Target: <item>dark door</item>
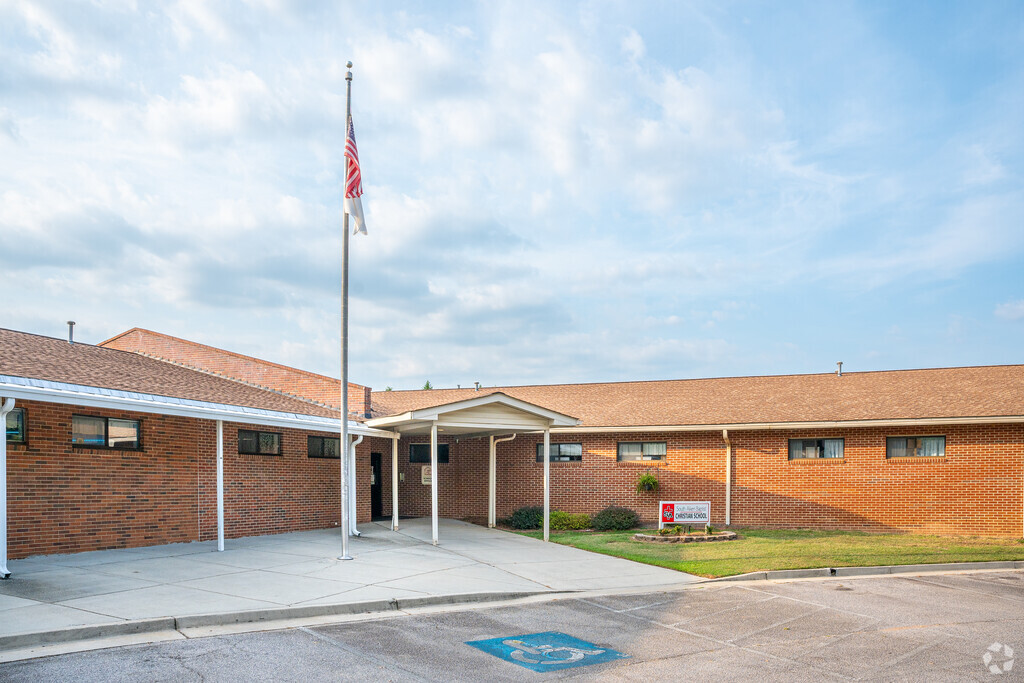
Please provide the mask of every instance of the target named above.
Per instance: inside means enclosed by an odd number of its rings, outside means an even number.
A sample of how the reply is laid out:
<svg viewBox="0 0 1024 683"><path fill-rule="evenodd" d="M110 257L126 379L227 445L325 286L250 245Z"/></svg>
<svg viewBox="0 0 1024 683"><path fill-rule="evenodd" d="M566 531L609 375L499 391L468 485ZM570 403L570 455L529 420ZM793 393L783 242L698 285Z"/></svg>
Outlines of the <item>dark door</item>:
<svg viewBox="0 0 1024 683"><path fill-rule="evenodd" d="M378 519L383 517L382 494L382 457L380 453L371 453L371 518Z"/></svg>

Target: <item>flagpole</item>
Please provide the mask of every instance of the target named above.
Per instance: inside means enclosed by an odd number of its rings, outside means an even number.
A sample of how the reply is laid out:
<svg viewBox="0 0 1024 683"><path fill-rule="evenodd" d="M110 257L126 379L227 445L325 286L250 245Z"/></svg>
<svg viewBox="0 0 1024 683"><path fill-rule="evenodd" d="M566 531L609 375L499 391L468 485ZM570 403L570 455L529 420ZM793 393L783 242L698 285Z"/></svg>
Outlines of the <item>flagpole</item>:
<svg viewBox="0 0 1024 683"><path fill-rule="evenodd" d="M349 273L349 213L343 209L343 251L341 309L341 415L340 438L341 470L340 476L341 500L342 552L338 560L352 560L349 550L350 525L349 518L349 478L348 391L348 295ZM347 94L345 131L347 137L351 116L351 99L352 71L346 72ZM345 156L345 186L348 181L349 161ZM350 60L347 64L348 69L353 68Z"/></svg>

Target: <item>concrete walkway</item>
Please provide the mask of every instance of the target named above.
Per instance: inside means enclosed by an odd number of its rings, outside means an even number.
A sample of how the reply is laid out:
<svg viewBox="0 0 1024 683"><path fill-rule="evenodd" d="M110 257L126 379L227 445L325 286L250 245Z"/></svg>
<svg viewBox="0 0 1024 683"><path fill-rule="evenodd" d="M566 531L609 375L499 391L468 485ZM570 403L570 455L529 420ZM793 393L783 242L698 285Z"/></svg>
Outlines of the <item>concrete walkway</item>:
<svg viewBox="0 0 1024 683"><path fill-rule="evenodd" d="M234 621L244 620L244 612L287 611L292 608L420 598L457 601L475 594L511 594L666 587L701 581L698 577L451 520L441 520L439 547L431 546L429 519L403 520L399 533L377 524L361 525L362 536L349 544L354 561L338 561L342 539L337 529L322 530L226 540L224 552L217 552L214 541L28 558L9 562L12 578L0 583L0 650L5 641L25 643L19 636L84 626L96 627L162 617L231 614Z"/></svg>

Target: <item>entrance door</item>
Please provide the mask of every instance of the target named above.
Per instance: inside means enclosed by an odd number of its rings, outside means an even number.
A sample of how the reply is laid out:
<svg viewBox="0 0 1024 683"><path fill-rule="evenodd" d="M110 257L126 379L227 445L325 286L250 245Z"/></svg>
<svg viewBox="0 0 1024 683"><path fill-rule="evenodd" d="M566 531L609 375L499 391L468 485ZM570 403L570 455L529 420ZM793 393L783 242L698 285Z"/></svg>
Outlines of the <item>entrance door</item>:
<svg viewBox="0 0 1024 683"><path fill-rule="evenodd" d="M380 453L371 453L371 517L376 520L383 517L382 492L382 457Z"/></svg>

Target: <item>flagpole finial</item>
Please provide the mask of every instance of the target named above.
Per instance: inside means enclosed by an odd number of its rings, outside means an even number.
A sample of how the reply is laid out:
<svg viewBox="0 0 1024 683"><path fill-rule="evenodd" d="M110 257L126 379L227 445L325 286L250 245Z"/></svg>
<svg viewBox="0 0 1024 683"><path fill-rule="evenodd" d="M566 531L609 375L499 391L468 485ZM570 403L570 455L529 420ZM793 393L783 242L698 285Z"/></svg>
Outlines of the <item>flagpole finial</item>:
<svg viewBox="0 0 1024 683"><path fill-rule="evenodd" d="M346 80L351 81L353 77L352 72L348 71L346 75ZM353 65L352 61L348 61L345 66L349 69L350 69L354 66Z"/></svg>

